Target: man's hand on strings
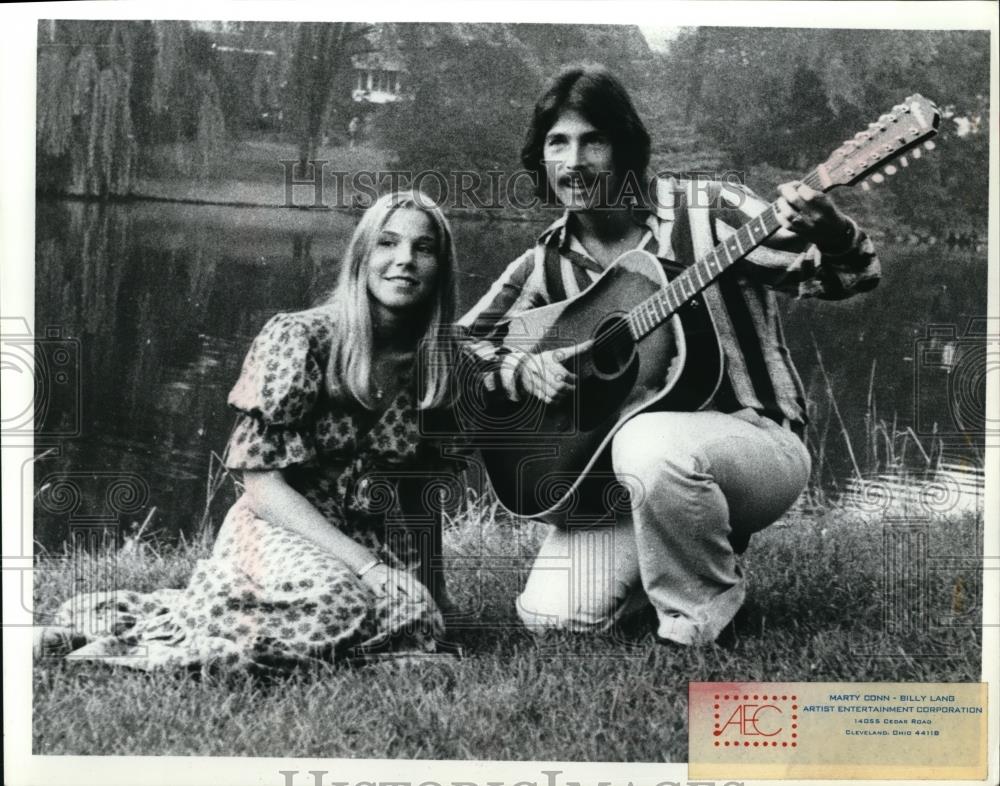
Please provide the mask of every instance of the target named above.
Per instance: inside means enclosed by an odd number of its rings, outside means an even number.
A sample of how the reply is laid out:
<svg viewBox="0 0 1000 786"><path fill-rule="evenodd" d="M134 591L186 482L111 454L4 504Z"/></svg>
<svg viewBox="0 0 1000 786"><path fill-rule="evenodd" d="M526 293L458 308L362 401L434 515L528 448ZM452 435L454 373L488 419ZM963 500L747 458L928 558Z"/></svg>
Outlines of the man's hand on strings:
<svg viewBox="0 0 1000 786"><path fill-rule="evenodd" d="M549 404L576 389L577 375L573 373L563 364L572 358L590 349L594 341L589 340L573 346L555 349L536 354L527 355L522 359L518 371L518 383L520 390Z"/></svg>
<svg viewBox="0 0 1000 786"><path fill-rule="evenodd" d="M836 252L844 251L849 248L854 236L854 225L836 206L826 194L798 181L792 181L778 186L780 197L775 203L777 218L783 228L815 244L821 251Z"/></svg>

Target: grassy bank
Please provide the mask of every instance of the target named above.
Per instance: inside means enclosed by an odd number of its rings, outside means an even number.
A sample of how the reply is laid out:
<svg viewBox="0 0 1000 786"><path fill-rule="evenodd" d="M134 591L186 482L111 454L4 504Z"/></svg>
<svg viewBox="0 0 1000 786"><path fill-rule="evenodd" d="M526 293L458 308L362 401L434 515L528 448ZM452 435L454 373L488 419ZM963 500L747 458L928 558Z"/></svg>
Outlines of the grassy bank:
<svg viewBox="0 0 1000 786"><path fill-rule="evenodd" d="M262 137L247 140L226 142L216 154L209 157L200 156L194 143L163 144L151 149L131 192L134 197L209 204L280 207L287 205L286 164L299 158L296 144L276 138ZM315 156L325 177L326 190L318 193L309 185L293 186L292 205L308 207L318 199L325 205L334 206L340 202L349 202L356 195L347 182L342 192L338 193L337 182L346 180L334 174L357 171L380 172L387 170L386 152L369 145L360 145L355 148L340 146L320 146ZM295 170L296 178L308 179L307 174Z"/></svg>
<svg viewBox="0 0 1000 786"><path fill-rule="evenodd" d="M36 664L34 683L34 751L39 754L137 754L637 761L678 761L686 759L687 684L696 680L834 681L978 681L980 674L980 579L973 557L980 534L976 517L939 517L930 523L929 555L970 558L947 561L947 569L929 571L930 634L909 617L886 624L887 592L904 577L885 576L882 521L847 510L790 516L755 537L744 559L751 590L727 645L681 651L655 644L649 618L611 635L592 637L557 634L534 638L517 625L513 602L541 533L540 527L513 523L477 504L445 530L446 553L453 566L449 587L465 622L451 622L451 637L467 648L462 662L354 667L334 665L267 682L240 675L225 677L133 673L95 665L46 660ZM116 585L139 590L183 586L196 561L209 552L208 538L163 549L139 542L105 556L116 565ZM36 573L36 609L49 612L74 591L72 565L54 562Z"/></svg>

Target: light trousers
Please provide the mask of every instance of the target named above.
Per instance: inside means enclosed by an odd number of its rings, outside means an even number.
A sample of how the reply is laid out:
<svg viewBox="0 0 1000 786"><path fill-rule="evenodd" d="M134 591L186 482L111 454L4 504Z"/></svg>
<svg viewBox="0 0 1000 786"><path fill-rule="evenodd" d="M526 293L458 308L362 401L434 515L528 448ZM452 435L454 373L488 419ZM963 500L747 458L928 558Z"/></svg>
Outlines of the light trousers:
<svg viewBox="0 0 1000 786"><path fill-rule="evenodd" d="M580 526L571 521L552 527L539 552L516 608L523 622L531 628L559 627L575 630L607 630L625 616L651 603L657 614L659 636L686 645L712 642L732 619L746 598L745 580L733 546L777 520L798 499L810 476L810 457L803 443L792 431L748 408L729 415L714 411L643 413L629 420L612 440L612 463L616 477L632 491L628 509L597 524Z"/></svg>

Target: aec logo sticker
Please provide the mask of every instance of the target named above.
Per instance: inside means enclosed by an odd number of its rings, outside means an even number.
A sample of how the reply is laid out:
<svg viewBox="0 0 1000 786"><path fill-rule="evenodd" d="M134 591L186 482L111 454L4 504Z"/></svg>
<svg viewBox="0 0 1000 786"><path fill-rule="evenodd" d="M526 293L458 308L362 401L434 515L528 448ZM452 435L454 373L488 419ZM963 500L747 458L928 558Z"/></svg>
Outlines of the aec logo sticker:
<svg viewBox="0 0 1000 786"><path fill-rule="evenodd" d="M797 696L788 694L738 694L716 693L713 704L714 720L713 734L715 747L786 747L797 747L798 709Z"/></svg>

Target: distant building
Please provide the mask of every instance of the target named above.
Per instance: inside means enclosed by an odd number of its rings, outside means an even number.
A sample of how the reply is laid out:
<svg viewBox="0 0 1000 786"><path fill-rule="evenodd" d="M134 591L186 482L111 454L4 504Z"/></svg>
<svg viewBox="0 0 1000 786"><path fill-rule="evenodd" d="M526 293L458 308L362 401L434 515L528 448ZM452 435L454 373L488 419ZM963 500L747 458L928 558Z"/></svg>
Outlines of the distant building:
<svg viewBox="0 0 1000 786"><path fill-rule="evenodd" d="M405 79L406 70L400 58L376 51L354 56L352 60L354 75L351 95L354 101L375 104L385 104L400 100Z"/></svg>

